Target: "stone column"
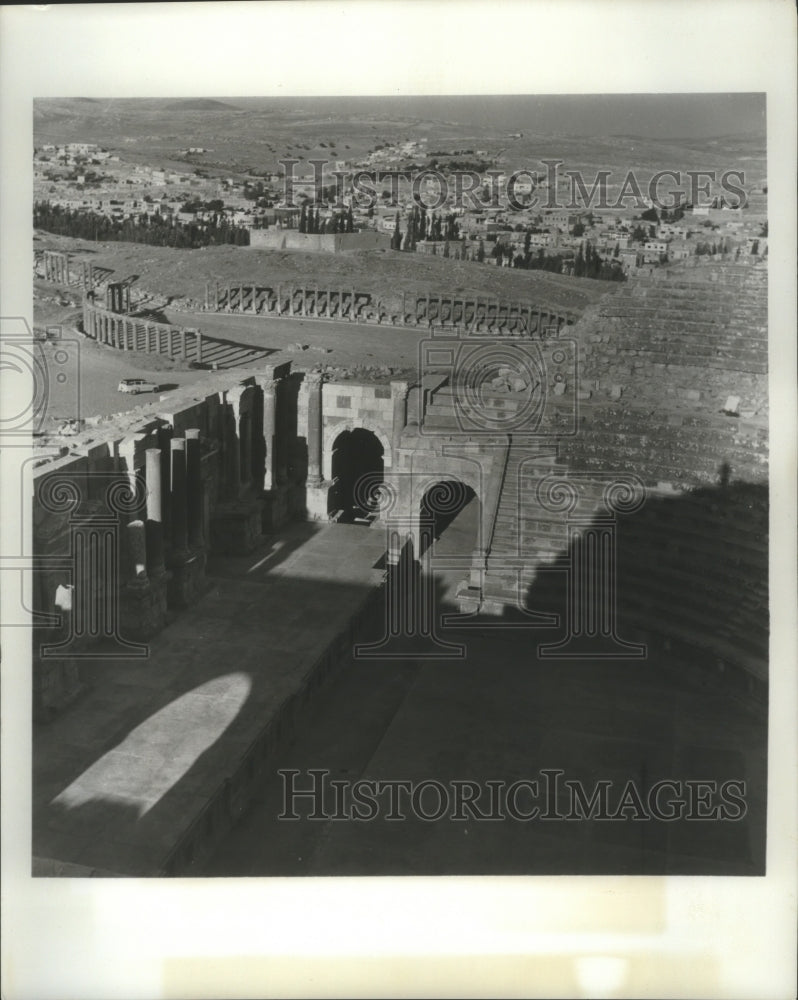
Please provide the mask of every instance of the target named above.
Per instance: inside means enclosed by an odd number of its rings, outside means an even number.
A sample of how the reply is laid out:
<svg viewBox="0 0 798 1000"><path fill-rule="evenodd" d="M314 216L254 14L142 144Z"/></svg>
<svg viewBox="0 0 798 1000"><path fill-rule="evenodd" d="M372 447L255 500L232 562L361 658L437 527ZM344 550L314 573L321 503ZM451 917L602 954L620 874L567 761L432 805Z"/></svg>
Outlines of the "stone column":
<svg viewBox="0 0 798 1000"><path fill-rule="evenodd" d="M148 584L147 571L146 531L144 521L137 519L129 521L125 528L126 554L126 583L135 587L144 587Z"/></svg>
<svg viewBox="0 0 798 1000"><path fill-rule="evenodd" d="M147 448L146 453L146 483L147 489L146 512L146 547L148 559L148 571L151 576L160 576L165 572L164 559L163 518L161 472L161 448Z"/></svg>
<svg viewBox="0 0 798 1000"><path fill-rule="evenodd" d="M307 385L308 401L307 445L308 453L308 485L317 486L322 483L322 396L323 374L312 372L305 375L305 381Z"/></svg>
<svg viewBox="0 0 798 1000"><path fill-rule="evenodd" d="M289 443L293 430L288 425L285 397L287 390L287 379L274 380L275 398L275 444L274 455L278 485L285 485L288 481L288 464L291 457L291 447Z"/></svg>
<svg viewBox="0 0 798 1000"><path fill-rule="evenodd" d="M413 429L417 435L421 416L421 407L423 399L423 395L422 390L418 385L409 390L406 403L407 425L408 429Z"/></svg>
<svg viewBox="0 0 798 1000"><path fill-rule="evenodd" d="M274 487L277 477L276 447L277 443L277 384L279 380L271 378L265 378L259 382L263 395L263 434L265 445L265 461L263 489L270 490Z"/></svg>
<svg viewBox="0 0 798 1000"><path fill-rule="evenodd" d="M196 361L201 364L203 359L202 352L202 332L198 329L195 334L196 346Z"/></svg>
<svg viewBox="0 0 798 1000"><path fill-rule="evenodd" d="M250 410L242 410L239 417L239 424L240 458L239 462L240 480L243 486L252 480L252 467L253 463L251 414Z"/></svg>
<svg viewBox="0 0 798 1000"><path fill-rule="evenodd" d="M171 455L171 533L173 549L176 556L185 557L188 547L187 520L186 446L185 438L172 438L170 443Z"/></svg>
<svg viewBox="0 0 798 1000"><path fill-rule="evenodd" d="M228 496L234 499L238 499L241 479L241 463L239 429L240 405L244 387L239 387L227 392L228 409L225 439L225 452L227 456L226 471L226 483Z"/></svg>
<svg viewBox="0 0 798 1000"><path fill-rule="evenodd" d="M188 516L188 540L190 548L195 549L203 545L203 491L200 444L200 429L192 428L185 431L186 445L187 512Z"/></svg>
<svg viewBox="0 0 798 1000"><path fill-rule="evenodd" d="M408 383L404 381L391 381L390 385L393 405L392 424L392 457L395 464L397 450L401 445L401 436L407 421L407 403Z"/></svg>

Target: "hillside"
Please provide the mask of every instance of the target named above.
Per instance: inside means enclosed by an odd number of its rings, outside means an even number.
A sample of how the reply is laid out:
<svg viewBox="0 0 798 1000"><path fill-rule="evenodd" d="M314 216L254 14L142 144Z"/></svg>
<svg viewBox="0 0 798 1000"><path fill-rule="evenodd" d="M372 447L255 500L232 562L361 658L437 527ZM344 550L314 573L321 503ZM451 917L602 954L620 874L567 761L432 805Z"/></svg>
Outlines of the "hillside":
<svg viewBox="0 0 798 1000"><path fill-rule="evenodd" d="M571 278L546 272L498 268L492 265L390 251L370 251L335 255L288 251L276 251L227 246L188 250L119 242L97 243L44 233L34 234L34 249L54 249L74 254L76 260L86 260L113 270L119 279L136 274L139 287L171 297L203 302L206 281L218 280L222 283L292 283L334 287L340 285L378 294L442 292L453 295L492 295L511 300L531 300L554 309L581 311L618 286L614 283Z"/></svg>

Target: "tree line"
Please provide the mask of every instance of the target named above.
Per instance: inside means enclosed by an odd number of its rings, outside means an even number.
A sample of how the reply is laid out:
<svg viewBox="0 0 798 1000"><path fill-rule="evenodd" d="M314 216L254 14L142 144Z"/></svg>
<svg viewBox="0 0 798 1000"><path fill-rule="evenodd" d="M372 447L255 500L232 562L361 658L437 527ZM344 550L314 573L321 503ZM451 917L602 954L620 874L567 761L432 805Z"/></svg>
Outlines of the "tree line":
<svg viewBox="0 0 798 1000"><path fill-rule="evenodd" d="M33 219L34 227L56 234L95 241L120 241L181 248L197 248L212 245L229 245L248 246L250 241L249 230L230 223L223 215L216 213L203 222L182 222L164 217L157 213L138 218L114 219L96 212L75 210L38 201L34 206Z"/></svg>
<svg viewBox="0 0 798 1000"><path fill-rule="evenodd" d="M303 204L301 208L298 223L298 232L311 234L330 233L351 233L355 232L353 212L351 206L344 212L336 212L326 219L321 219L319 207L314 210L312 205Z"/></svg>
<svg viewBox="0 0 798 1000"><path fill-rule="evenodd" d="M428 240L436 242L449 241L459 241L460 237L459 227L453 212L443 216L434 212L428 213L424 206L414 205L412 210L408 215L405 233L403 238L399 222L399 213L395 218L395 227L391 243L391 248L408 252L415 252L418 242Z"/></svg>

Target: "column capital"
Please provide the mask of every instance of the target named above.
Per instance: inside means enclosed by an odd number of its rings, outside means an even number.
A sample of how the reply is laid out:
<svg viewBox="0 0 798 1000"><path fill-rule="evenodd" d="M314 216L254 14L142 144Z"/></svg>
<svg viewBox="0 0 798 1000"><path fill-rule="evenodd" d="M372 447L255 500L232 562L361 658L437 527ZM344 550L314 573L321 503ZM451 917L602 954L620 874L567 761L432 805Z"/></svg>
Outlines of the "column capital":
<svg viewBox="0 0 798 1000"><path fill-rule="evenodd" d="M409 382L406 380L390 380L391 397L404 397L408 394L410 386Z"/></svg>
<svg viewBox="0 0 798 1000"><path fill-rule="evenodd" d="M239 384L224 391L228 402L238 402L250 387L252 386L244 384Z"/></svg>
<svg viewBox="0 0 798 1000"><path fill-rule="evenodd" d="M256 377L256 385L265 393L273 393L279 384L283 381L285 376L281 373L270 372L264 375L259 373Z"/></svg>
<svg viewBox="0 0 798 1000"><path fill-rule="evenodd" d="M241 384L228 389L225 393L227 403L233 408L236 419L239 419L242 405L242 401L246 393L254 388L251 384Z"/></svg>

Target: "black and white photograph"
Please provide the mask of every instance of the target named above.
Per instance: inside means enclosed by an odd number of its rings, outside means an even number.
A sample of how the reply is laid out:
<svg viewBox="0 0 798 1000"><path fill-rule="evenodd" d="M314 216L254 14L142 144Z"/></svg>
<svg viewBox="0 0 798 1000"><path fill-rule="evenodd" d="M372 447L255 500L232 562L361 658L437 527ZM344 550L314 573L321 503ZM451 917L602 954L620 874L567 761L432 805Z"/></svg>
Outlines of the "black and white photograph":
<svg viewBox="0 0 798 1000"><path fill-rule="evenodd" d="M34 106L34 337L50 382L35 434L34 492L34 874L215 875L764 874L768 676L768 202L764 95L682 94L411 98L38 100Z"/></svg>
<svg viewBox="0 0 798 1000"><path fill-rule="evenodd" d="M424 887L578 885L616 877L666 893L618 926L623 934L655 935L679 908L666 891L673 881L764 894L771 885L786 790L769 785L778 757L785 698L794 706L794 636L786 644L777 563L795 575L794 523L773 535L795 450L780 364L794 393L795 315L774 310L773 261L783 289L786 207L772 192L772 97L767 86L673 87L641 74L638 86L602 89L600 73L574 77L550 62L544 86L503 86L501 68L473 65L458 93L436 88L434 73L410 93L363 80L357 92L317 73L302 86L229 86L198 59L187 77L153 92L152 81L35 91L30 101L25 204L31 232L15 248L15 267L33 293L28 311L1 308L3 495L13 494L20 522L2 526L3 626L30 665L14 679L23 688L29 839L21 877L38 892L48 886L169 890L351 891ZM653 996L671 973L667 950L640 960L589 948L567 968L542 952L563 996ZM726 995L700 948L680 959L690 995ZM231 6L242 24L252 6L264 31L296 25L295 59L302 48L301 3L278 15L256 4ZM441 30L458 6L374 4L383 9ZM433 981L387 978L377 995L411 995ZM338 36L338 58L355 60L374 35ZM208 995L287 995L265 985ZM442 33L435 51L455 57L458 36ZM168 984L138 995L189 995ZM366 5L345 4L351 28ZM536 933L560 928L539 913Z"/></svg>

